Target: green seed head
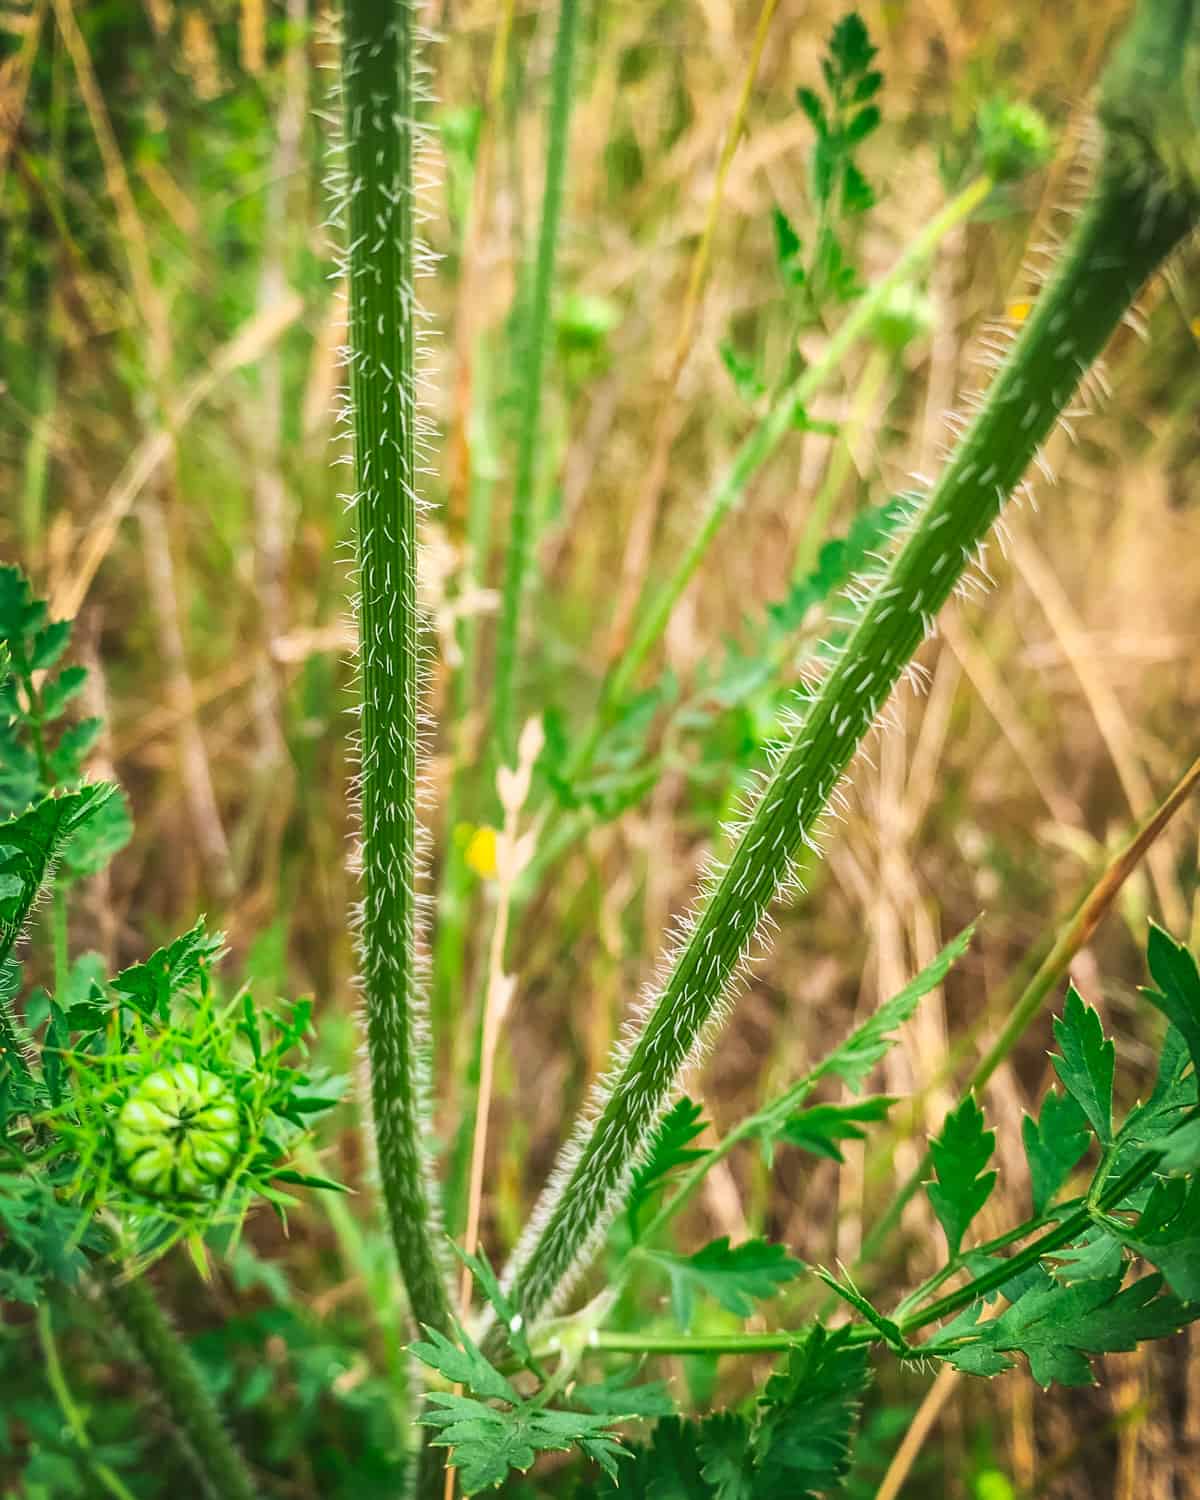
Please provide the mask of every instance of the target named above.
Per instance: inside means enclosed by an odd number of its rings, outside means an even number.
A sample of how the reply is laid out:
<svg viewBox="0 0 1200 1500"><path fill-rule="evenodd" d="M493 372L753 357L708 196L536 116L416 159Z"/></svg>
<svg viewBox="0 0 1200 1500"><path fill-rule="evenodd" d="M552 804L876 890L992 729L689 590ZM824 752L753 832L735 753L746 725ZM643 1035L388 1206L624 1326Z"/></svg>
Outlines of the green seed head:
<svg viewBox="0 0 1200 1500"><path fill-rule="evenodd" d="M1043 165L1052 154L1053 142L1050 128L1037 109L1025 102L996 97L985 102L978 115L979 145L985 171L997 182L1016 181Z"/></svg>
<svg viewBox="0 0 1200 1500"><path fill-rule="evenodd" d="M876 315L872 327L873 338L889 353L898 356L912 340L928 333L933 324L933 309L927 296L910 284L901 284L893 289Z"/></svg>
<svg viewBox="0 0 1200 1500"><path fill-rule="evenodd" d="M129 1180L141 1191L154 1197L193 1196L228 1176L242 1141L236 1100L218 1077L187 1062L150 1073L123 1104L115 1129L116 1150Z"/></svg>

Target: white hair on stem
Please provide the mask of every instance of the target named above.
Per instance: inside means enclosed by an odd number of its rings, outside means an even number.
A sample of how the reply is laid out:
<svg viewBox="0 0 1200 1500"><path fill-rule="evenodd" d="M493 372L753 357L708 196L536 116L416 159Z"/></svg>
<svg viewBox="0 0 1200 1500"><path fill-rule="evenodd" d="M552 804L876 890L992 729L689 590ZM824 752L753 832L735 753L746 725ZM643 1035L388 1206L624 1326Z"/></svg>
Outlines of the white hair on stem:
<svg viewBox="0 0 1200 1500"><path fill-rule="evenodd" d="M884 574L864 574L847 593L849 639L825 644L829 658L820 680L803 695L792 742L772 762L774 772L745 815L740 838L726 862L706 869L696 898L622 1032L610 1068L595 1085L505 1272L504 1283L528 1321L559 1308L604 1235L684 1071L696 1063L740 991L765 930L768 905L794 885L798 852L814 847L866 736L886 729L894 714L889 697L952 592L984 592L991 580L985 565L985 538L1010 495L1026 495L1024 474L1031 462L1042 466L1041 446L1142 284L1193 225L1195 206L1155 196L1105 158L1064 256L1015 336L1007 323L987 351L1001 361L997 376L979 399L964 402L970 416L936 484L920 496L907 496Z"/></svg>

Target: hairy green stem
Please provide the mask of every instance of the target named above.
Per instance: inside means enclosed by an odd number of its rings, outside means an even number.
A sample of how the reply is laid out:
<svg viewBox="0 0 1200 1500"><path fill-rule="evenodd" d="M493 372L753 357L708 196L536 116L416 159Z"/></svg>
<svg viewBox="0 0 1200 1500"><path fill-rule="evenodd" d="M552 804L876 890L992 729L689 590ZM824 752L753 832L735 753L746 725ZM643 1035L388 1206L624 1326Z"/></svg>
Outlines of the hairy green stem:
<svg viewBox="0 0 1200 1500"><path fill-rule="evenodd" d="M411 0L347 0L343 39L350 401L354 446L359 587L358 611L361 685L360 772L362 864L361 956L372 1101L379 1169L391 1233L414 1317L419 1323L449 1330L450 1308L439 1242L434 1184L428 1167L427 1038L417 945L418 893L417 759L421 681L416 571L419 437L415 375L415 280L417 260L413 167L418 101L414 68L416 18Z"/></svg>
<svg viewBox="0 0 1200 1500"><path fill-rule="evenodd" d="M103 1286L106 1303L153 1377L155 1388L187 1446L212 1500L254 1500L256 1491L244 1461L232 1439L190 1353L161 1310L145 1278L122 1280L118 1270L107 1270Z"/></svg>
<svg viewBox="0 0 1200 1500"><path fill-rule="evenodd" d="M755 946L767 907L794 878L796 855L816 840L825 812L864 737L962 574L982 559L982 545L998 514L1141 286L1196 221L1194 196L1163 190L1110 148L1071 242L980 408L884 572L865 583L854 604L858 619L781 753L726 865L711 878L662 986L572 1138L506 1274L510 1293L528 1322L558 1305L596 1246L623 1195L634 1167L704 1035L721 1018L731 990Z"/></svg>
<svg viewBox="0 0 1200 1500"><path fill-rule="evenodd" d="M521 611L529 570L542 391L571 110L572 64L580 0L561 0L553 59L546 165L539 235L527 310L519 439L496 656L495 719L496 751L504 765L511 765L515 756L517 729L516 679Z"/></svg>

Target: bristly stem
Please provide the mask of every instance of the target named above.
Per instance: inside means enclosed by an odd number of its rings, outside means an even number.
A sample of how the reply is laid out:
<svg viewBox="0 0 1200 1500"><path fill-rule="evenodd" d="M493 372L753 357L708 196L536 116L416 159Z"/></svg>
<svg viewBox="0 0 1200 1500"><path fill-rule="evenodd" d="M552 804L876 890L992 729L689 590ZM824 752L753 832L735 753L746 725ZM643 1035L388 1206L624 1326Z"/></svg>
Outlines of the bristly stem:
<svg viewBox="0 0 1200 1500"><path fill-rule="evenodd" d="M256 1490L242 1457L232 1439L190 1353L158 1305L151 1287L144 1277L122 1281L119 1269L103 1271L105 1302L152 1375L157 1390L197 1466L212 1500L255 1500Z"/></svg>
<svg viewBox="0 0 1200 1500"><path fill-rule="evenodd" d="M437 1247L435 1191L428 1165L427 1036L417 944L418 900L417 758L420 704L420 646L416 578L419 438L415 375L415 275L418 270L413 172L416 139L415 16L411 0L348 0L344 15L343 67L345 136L350 408L354 442L359 588L358 611L361 685L360 794L363 887L360 937L373 1112L379 1169L391 1232L414 1318L420 1323L448 1331L450 1312L444 1268Z"/></svg>
<svg viewBox="0 0 1200 1500"><path fill-rule="evenodd" d="M1118 151L1110 149L1063 259L927 500L914 510L910 528L883 573L864 582L852 605L857 620L820 686L812 693L724 868L713 875L661 987L576 1130L507 1273L508 1286L527 1323L558 1304L586 1263L623 1196L629 1176L706 1032L720 1019L740 971L753 952L767 909L778 893L795 882L797 855L815 843L824 815L861 743L963 572L982 560L982 544L1004 504L1143 283L1197 221L1196 199L1128 170Z"/></svg>
<svg viewBox="0 0 1200 1500"><path fill-rule="evenodd" d="M496 657L494 715L496 750L502 765L514 764L517 719L516 682L521 609L529 570L542 391L569 132L573 56L580 0L561 0L553 59L545 177L536 257L526 310L520 425Z"/></svg>

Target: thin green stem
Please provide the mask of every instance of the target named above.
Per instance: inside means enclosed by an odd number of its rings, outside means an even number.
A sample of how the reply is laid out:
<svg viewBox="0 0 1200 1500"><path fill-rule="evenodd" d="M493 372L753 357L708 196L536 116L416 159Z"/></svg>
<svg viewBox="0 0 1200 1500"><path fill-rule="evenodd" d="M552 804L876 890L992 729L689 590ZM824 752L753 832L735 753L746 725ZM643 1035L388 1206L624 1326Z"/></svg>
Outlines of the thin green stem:
<svg viewBox="0 0 1200 1500"><path fill-rule="evenodd" d="M211 1500L254 1500L256 1491L244 1460L231 1437L189 1351L168 1322L144 1277L122 1281L119 1270L105 1270L103 1288L107 1305L152 1375L154 1386L186 1444Z"/></svg>
<svg viewBox="0 0 1200 1500"><path fill-rule="evenodd" d="M1091 938L1129 875L1138 866L1150 846L1200 784L1200 758L1195 759L1154 812L1132 836L1079 903L1072 918L1061 929L1032 976L1019 992L1000 1030L967 1079L959 1097L982 1088L1011 1053L1048 998L1066 974L1073 958ZM900 1220L903 1211L929 1173L931 1158L928 1150L877 1219L861 1244L858 1265L869 1264Z"/></svg>
<svg viewBox="0 0 1200 1500"><path fill-rule="evenodd" d="M853 443L871 414L888 378L893 363L891 354L881 346L871 351L858 386L847 421L835 442L823 482L812 502L793 564L793 579L801 582L814 568L827 533L831 513L854 462Z"/></svg>
<svg viewBox="0 0 1200 1500"><path fill-rule="evenodd" d="M721 1018L730 989L753 952L770 901L794 879L796 854L815 841L829 804L861 743L964 570L982 560L982 545L999 512L1142 284L1194 224L1192 203L1153 192L1110 165L1104 166L1054 279L1046 288L978 412L885 571L864 583L845 645L810 698L725 867L712 877L663 986L639 1030L596 1095L592 1112L579 1126L507 1273L511 1292L529 1322L556 1305L579 1272L622 1198L631 1172L706 1032Z"/></svg>
<svg viewBox="0 0 1200 1500"><path fill-rule="evenodd" d="M794 428L799 414L840 368L848 353L864 336L895 289L911 280L945 236L972 214L990 194L994 182L986 175L976 178L943 208L917 235L890 271L867 291L841 323L820 356L775 401L744 441L708 499L699 529L678 564L646 608L628 646L605 681L593 728L576 753L572 770L577 776L587 769L606 727L629 693L646 658L662 636L673 611L729 514L739 505L752 479Z"/></svg>
<svg viewBox="0 0 1200 1500"><path fill-rule="evenodd" d="M1097 1212L1102 1212L1122 1202L1151 1175L1161 1153L1148 1152L1137 1160L1123 1175L1100 1193L1093 1204L1086 1205L1065 1219L1056 1227L1001 1264L906 1318L899 1325L904 1336L953 1315L980 1298L999 1288L1046 1256L1069 1244L1088 1228Z"/></svg>
<svg viewBox="0 0 1200 1500"><path fill-rule="evenodd" d="M542 393L568 141L572 94L572 66L580 0L561 0L552 66L546 166L539 236L527 310L520 426L496 658L495 723L496 752L504 765L511 765L515 756L517 728L516 678L521 614L529 570Z"/></svg>
<svg viewBox="0 0 1200 1500"><path fill-rule="evenodd" d="M115 1470L96 1456L88 1431L84 1413L75 1401L64 1372L53 1327L53 1313L51 1303L46 1300L37 1310L37 1326L48 1382L57 1401L65 1423L80 1451L84 1464L100 1485L116 1500L136 1500Z"/></svg>
<svg viewBox="0 0 1200 1500"><path fill-rule="evenodd" d="M362 863L361 954L373 1112L379 1167L390 1230L416 1321L448 1331L450 1314L432 1177L428 1165L428 1041L417 949L417 748L421 683L417 593L418 449L420 435L415 382L415 286L417 267L413 166L419 102L414 80L415 16L412 0L348 0L343 23L343 69L347 180L350 395L356 487L361 695L360 772Z"/></svg>

